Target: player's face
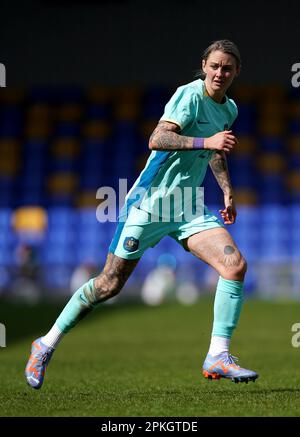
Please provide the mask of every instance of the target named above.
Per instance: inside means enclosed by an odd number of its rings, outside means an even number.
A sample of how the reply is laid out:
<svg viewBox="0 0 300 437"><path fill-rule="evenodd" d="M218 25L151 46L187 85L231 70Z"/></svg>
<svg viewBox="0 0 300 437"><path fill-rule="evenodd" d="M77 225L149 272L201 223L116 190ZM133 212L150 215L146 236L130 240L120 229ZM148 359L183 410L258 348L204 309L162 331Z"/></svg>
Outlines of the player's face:
<svg viewBox="0 0 300 437"><path fill-rule="evenodd" d="M202 68L206 75L205 82L206 88L209 94L213 97L222 99L227 90L230 86L234 78L238 75L239 71L237 67L235 58L231 55L218 50L214 50L216 51L211 52L207 60L202 62Z"/></svg>

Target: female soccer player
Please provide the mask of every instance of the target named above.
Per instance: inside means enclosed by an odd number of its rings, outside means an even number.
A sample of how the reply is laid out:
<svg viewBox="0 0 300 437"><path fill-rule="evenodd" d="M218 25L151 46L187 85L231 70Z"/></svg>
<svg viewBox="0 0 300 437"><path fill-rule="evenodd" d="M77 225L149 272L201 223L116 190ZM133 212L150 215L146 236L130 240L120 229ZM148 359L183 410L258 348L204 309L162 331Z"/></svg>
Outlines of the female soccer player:
<svg viewBox="0 0 300 437"><path fill-rule="evenodd" d="M99 304L119 293L146 249L156 244L163 237L168 235L174 238L188 251L214 268L220 274L215 297L213 326L210 347L203 365L203 376L211 379L228 378L236 382L247 382L258 377L258 373L238 366L235 359L229 352L230 339L238 321L243 301L243 283L246 270L246 262L224 225L234 224L236 217L236 211L233 192L228 171L226 156L237 145L237 139L230 128L238 114L235 102L226 96L226 92L240 71L240 54L235 44L227 40L213 42L205 51L202 60L202 71L204 80L199 79L178 88L166 106L164 113L149 140L150 156L143 171L128 194L103 270L96 278L92 278L75 292L48 333L33 342L30 356L25 372L28 384L37 390L43 383L45 370L56 347L64 335ZM185 188L196 188L202 184L208 164L224 194L224 209L220 210L223 223L204 206L202 213L187 217L187 207L182 207L182 198L178 197L178 190L185 195ZM173 210L164 211L158 205L174 196ZM188 206L194 205L197 194L188 195Z"/></svg>

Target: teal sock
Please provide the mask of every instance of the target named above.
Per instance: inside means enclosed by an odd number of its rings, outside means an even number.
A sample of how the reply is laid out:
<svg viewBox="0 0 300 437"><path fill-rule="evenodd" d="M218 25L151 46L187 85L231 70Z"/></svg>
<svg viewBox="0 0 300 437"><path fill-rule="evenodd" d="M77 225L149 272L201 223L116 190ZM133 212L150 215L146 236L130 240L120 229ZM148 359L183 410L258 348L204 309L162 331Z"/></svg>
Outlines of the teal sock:
<svg viewBox="0 0 300 437"><path fill-rule="evenodd" d="M222 337L231 338L234 329L238 322L243 302L243 281L227 280L220 276L217 287L214 304L214 318L212 336L220 336Z"/></svg>
<svg viewBox="0 0 300 437"><path fill-rule="evenodd" d="M94 277L80 287L73 295L57 319L56 323L62 332L66 333L72 328L84 317L92 311L97 305L95 294Z"/></svg>

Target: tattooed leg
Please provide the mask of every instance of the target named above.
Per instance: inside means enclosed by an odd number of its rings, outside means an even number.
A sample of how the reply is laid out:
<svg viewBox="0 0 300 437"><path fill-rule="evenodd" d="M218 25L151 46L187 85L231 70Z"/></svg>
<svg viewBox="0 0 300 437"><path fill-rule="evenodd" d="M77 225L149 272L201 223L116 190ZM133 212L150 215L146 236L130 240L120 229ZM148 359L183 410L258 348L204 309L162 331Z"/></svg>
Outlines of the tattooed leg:
<svg viewBox="0 0 300 437"><path fill-rule="evenodd" d="M140 259L132 260L126 260L119 257L109 252L104 269L100 274L94 281L96 302L98 303L103 302L119 293L123 287L136 266L139 260Z"/></svg>
<svg viewBox="0 0 300 437"><path fill-rule="evenodd" d="M225 279L243 281L247 267L246 261L241 254L232 238L225 228L215 228L198 233L188 238L185 244L191 253L217 270L218 273Z"/></svg>
<svg viewBox="0 0 300 437"><path fill-rule="evenodd" d="M109 253L106 262L104 269L100 275L91 279L80 287L73 295L56 321L59 330L65 333L69 331L73 327L84 317L88 314L100 303L114 296L120 292L125 283L137 264L139 260L126 260Z"/></svg>
<svg viewBox="0 0 300 437"><path fill-rule="evenodd" d="M66 305L50 330L46 335L35 340L32 344L32 350L25 371L25 376L29 385L36 389L40 388L43 384L45 372L54 351L66 333L67 333L84 317L91 312L96 305L106 300L115 295L120 291L133 270L137 264L138 260L131 261L122 259L109 252L103 272L96 278L91 279L80 287L73 295Z"/></svg>

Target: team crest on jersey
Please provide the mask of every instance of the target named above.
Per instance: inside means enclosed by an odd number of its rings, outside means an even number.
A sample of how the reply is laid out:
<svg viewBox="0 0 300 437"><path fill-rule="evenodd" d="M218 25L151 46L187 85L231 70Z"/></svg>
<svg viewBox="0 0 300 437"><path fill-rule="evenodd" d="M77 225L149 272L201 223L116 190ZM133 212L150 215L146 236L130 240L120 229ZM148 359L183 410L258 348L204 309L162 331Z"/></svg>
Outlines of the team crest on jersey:
<svg viewBox="0 0 300 437"><path fill-rule="evenodd" d="M138 249L139 245L139 240L133 237L126 237L123 244L124 249L129 252L133 252Z"/></svg>

